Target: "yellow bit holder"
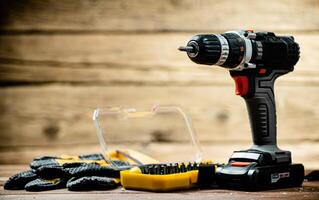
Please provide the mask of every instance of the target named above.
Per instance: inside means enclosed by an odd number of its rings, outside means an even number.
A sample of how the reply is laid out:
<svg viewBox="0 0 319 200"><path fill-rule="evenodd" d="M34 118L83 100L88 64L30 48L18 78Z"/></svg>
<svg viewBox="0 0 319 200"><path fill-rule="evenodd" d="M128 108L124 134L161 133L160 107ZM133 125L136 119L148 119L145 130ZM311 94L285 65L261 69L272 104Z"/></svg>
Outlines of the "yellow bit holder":
<svg viewBox="0 0 319 200"><path fill-rule="evenodd" d="M176 190L190 189L197 183L198 175L198 170L195 170L182 173L170 174L164 175L160 175L142 174L140 170L139 171L134 168L130 170L120 171L121 182L122 186L126 189L145 190L161 192Z"/></svg>
<svg viewBox="0 0 319 200"><path fill-rule="evenodd" d="M208 180L213 182L217 165L211 163L211 161L198 163L198 167L191 169L187 171L180 172L176 172L165 174L157 174L159 173L151 174L146 172L140 169L148 165L136 167L126 170L120 172L120 178L122 186L126 189L145 190L151 191L162 192L177 190L183 190L192 188L202 183ZM185 163L178 163L178 167L185 166ZM160 165L167 165L165 164L157 164Z"/></svg>

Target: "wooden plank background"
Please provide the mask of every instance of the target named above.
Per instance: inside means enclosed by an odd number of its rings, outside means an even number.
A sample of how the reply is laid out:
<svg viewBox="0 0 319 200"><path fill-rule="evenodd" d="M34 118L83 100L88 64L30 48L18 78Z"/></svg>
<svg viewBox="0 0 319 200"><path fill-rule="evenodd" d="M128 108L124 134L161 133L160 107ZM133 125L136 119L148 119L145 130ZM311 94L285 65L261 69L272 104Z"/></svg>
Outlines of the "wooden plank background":
<svg viewBox="0 0 319 200"><path fill-rule="evenodd" d="M317 60L319 54L319 0L313 0L264 0L248 1L186 0L78 1L71 0L61 1L14 1L5 0L0 2L0 149L0 163L27 163L33 156L49 154L71 153L75 154L98 151L97 139L91 118L94 108L112 105L124 105L141 108L148 108L155 104L170 104L181 105L191 116L199 138L210 156L221 162L236 148L247 147L251 138L245 105L242 99L234 95L234 85L226 70L215 67L200 67L190 61L185 54L177 51L177 47L185 44L193 34L208 32L212 33L235 29L250 28L273 31L283 34L292 34L301 46L301 58L294 72L278 80L276 90L278 117L278 136L281 144L296 153L296 161L305 162L309 168L319 168L319 150L319 72ZM168 132L155 132L139 131L138 136L122 134L117 137L119 141L129 138L140 144L139 149L146 146L149 152L161 158L169 157L166 145L171 145L178 152L186 152L188 145L180 145L183 141L175 129Z"/></svg>

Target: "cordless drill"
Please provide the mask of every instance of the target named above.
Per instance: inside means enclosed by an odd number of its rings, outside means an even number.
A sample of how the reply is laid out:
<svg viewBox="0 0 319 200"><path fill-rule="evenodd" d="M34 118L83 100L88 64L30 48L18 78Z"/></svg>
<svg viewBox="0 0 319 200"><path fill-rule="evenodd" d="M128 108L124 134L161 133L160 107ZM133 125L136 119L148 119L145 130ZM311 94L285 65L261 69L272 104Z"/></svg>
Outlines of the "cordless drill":
<svg viewBox="0 0 319 200"><path fill-rule="evenodd" d="M252 134L253 140L253 146L247 150L235 151L230 158L228 163L222 167L218 168L216 175L218 185L222 187L249 190L260 190L270 188L297 187L302 184L304 176L304 168L302 164L292 164L291 155L289 151L282 150L277 147L276 130L276 113L274 93L274 82L278 77L294 70L294 65L298 62L300 54L298 42L297 44L292 36L277 36L271 32L254 32L250 30L244 31L231 31L221 34L202 34L194 36L185 47L180 47L179 50L187 52L188 57L196 63L207 65L217 65L229 69L230 74L235 82L235 93L243 97L247 106Z"/></svg>

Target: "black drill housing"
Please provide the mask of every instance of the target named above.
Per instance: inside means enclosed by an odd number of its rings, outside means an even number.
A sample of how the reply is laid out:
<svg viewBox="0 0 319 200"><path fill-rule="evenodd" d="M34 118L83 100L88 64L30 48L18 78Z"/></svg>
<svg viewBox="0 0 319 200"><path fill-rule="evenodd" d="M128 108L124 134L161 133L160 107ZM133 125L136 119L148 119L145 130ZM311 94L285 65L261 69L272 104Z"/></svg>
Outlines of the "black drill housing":
<svg viewBox="0 0 319 200"><path fill-rule="evenodd" d="M194 36L188 43L186 47L180 47L180 50L187 52L189 58L196 63L207 65L217 65L229 69L230 75L234 78L236 85L236 93L242 96L245 100L249 116L251 129L253 138L253 145L249 150L235 151L229 160L228 164L218 169L216 174L218 184L223 187L231 187L249 190L255 190L269 188L293 187L302 185L304 174L304 169L302 164L292 164L291 152L282 150L277 147L276 109L274 91L274 83L277 78L294 70L294 65L298 62L300 54L299 44L294 41L293 36L277 36L271 32L232 31L221 34L204 34Z"/></svg>
<svg viewBox="0 0 319 200"><path fill-rule="evenodd" d="M271 32L257 32L255 38L251 39L252 47L252 57L249 63L254 63L259 67L263 67L267 68L271 67L277 69L285 69L292 71L294 65L299 61L299 45L294 40L293 36L277 36ZM188 43L187 46L193 47L193 51L188 53L189 58L196 63L207 65L214 65L218 60L222 52L221 49L221 45L216 35L212 34L202 34L194 36ZM229 55L225 63L220 66L231 69L232 69L239 65L243 60L245 48L245 42L243 38L234 33L223 33L225 34L220 34L226 38L229 45ZM259 41L262 45L262 49L256 45ZM259 57L258 53L263 55Z"/></svg>
<svg viewBox="0 0 319 200"><path fill-rule="evenodd" d="M300 55L300 49L298 43L295 42L293 36L277 36L271 32L256 32L256 39L252 40L253 52L252 60L250 62L257 64L257 66L268 68L269 67L276 69L285 69L293 72L294 65L298 62ZM262 43L262 47L263 51L261 59L258 59L257 52L258 52L257 48L256 41L260 41Z"/></svg>

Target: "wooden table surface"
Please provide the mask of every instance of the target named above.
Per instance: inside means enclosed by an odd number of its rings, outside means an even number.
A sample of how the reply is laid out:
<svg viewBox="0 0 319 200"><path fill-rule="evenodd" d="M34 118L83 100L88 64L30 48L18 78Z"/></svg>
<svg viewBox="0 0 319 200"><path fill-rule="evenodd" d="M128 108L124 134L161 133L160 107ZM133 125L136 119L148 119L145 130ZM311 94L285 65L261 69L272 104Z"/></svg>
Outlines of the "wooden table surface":
<svg viewBox="0 0 319 200"><path fill-rule="evenodd" d="M193 190L170 193L156 193L121 189L121 188L113 190L105 191L73 192L68 191L65 189L56 190L41 192L27 192L22 190L18 191L9 191L3 189L3 185L8 177L22 170L27 169L27 165L0 165L0 199L44 199L48 200L55 199L66 199L70 200L77 199L149 199L184 199L184 200L197 198L195 199L243 199L247 200L256 199L286 199L290 198L295 199L319 199L319 182L305 182L301 188L295 188L276 190L272 190L260 192L247 192L228 190L215 189L205 190Z"/></svg>

